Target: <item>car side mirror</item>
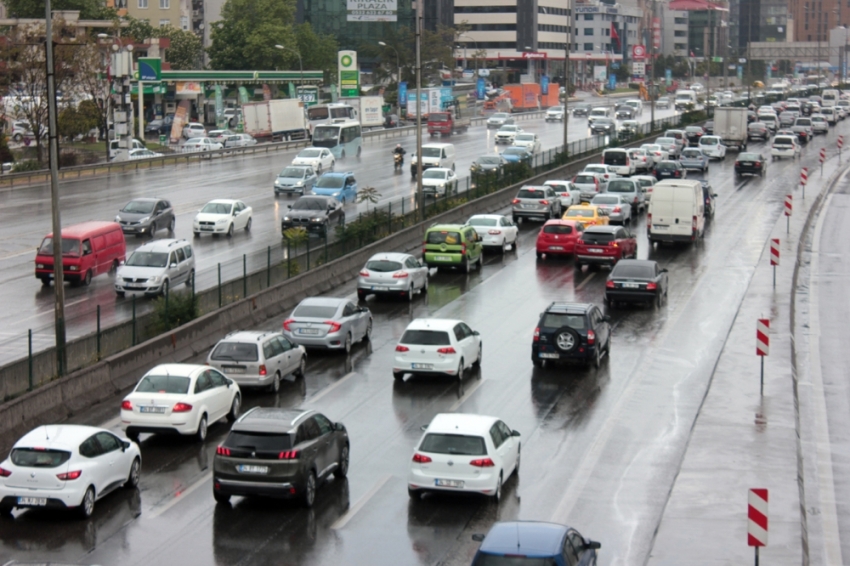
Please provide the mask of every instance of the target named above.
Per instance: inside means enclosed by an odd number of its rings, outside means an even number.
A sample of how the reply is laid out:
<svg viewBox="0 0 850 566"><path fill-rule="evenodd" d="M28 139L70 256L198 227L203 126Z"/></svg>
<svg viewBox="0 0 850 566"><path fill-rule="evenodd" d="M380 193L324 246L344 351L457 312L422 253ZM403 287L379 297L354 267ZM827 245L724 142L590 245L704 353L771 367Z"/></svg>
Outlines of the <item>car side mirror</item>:
<svg viewBox="0 0 850 566"><path fill-rule="evenodd" d="M238 214L238 212L234 210L232 213L232 216L237 216Z"/></svg>
<svg viewBox="0 0 850 566"><path fill-rule="evenodd" d="M288 205L287 208L291 210L292 209L292 205Z"/></svg>
<svg viewBox="0 0 850 566"><path fill-rule="evenodd" d="M668 273L668 269L664 268L663 267L660 271L660 273Z"/></svg>
<svg viewBox="0 0 850 566"><path fill-rule="evenodd" d="M332 204L329 204L328 207L328 211L333 211L335 208L336 207Z"/></svg>
<svg viewBox="0 0 850 566"><path fill-rule="evenodd" d="M474 329L473 334L474 336L478 336L480 335L479 331L475 330Z"/></svg>
<svg viewBox="0 0 850 566"><path fill-rule="evenodd" d="M171 269L176 268L178 264L176 263L171 263L170 266Z"/></svg>
<svg viewBox="0 0 850 566"><path fill-rule="evenodd" d="M712 197L716 197L714 198L718 197L718 194L714 193L712 193Z"/></svg>
<svg viewBox="0 0 850 566"><path fill-rule="evenodd" d="M589 541L586 548L591 549L597 550L601 548L601 543L597 541Z"/></svg>
<svg viewBox="0 0 850 566"><path fill-rule="evenodd" d="M428 429L428 425L426 424L427 425L422 425L420 428L421 431L426 431Z"/></svg>
<svg viewBox="0 0 850 566"><path fill-rule="evenodd" d="M472 536L472 540L478 542L483 542L485 538L485 535L481 534L473 534Z"/></svg>
<svg viewBox="0 0 850 566"><path fill-rule="evenodd" d="M516 430L512 430L511 435L513 437L520 437L521 435L521 433L520 432Z"/></svg>
<svg viewBox="0 0 850 566"><path fill-rule="evenodd" d="M606 315L602 317L602 320L605 322L611 322L611 317Z"/></svg>
<svg viewBox="0 0 850 566"><path fill-rule="evenodd" d="M131 443L122 441L122 452L125 452L130 446L130 444Z"/></svg>
<svg viewBox="0 0 850 566"><path fill-rule="evenodd" d="M346 430L343 424L339 422L335 422L337 423L334 423L334 430L337 431L343 432Z"/></svg>

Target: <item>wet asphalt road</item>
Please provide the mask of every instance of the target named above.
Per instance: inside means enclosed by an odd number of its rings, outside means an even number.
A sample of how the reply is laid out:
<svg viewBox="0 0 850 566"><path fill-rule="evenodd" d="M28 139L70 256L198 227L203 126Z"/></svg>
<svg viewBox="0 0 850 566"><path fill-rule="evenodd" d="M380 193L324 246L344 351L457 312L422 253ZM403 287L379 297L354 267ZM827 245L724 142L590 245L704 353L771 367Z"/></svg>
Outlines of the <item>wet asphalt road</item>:
<svg viewBox="0 0 850 566"><path fill-rule="evenodd" d="M733 158L712 165L709 175L718 196L717 213L702 242L693 247L647 247L643 214L633 229L639 236L639 258L653 257L671 272L669 298L661 308L636 307L614 311L611 355L598 370L568 366L535 370L529 361L531 338L540 311L552 300L602 301L606 269L575 271L572 261L536 261L533 244L539 225L524 223L516 251L488 256L482 271L470 274L438 273L432 277L428 294L412 303L368 300L375 320L372 343L357 344L350 358L313 352L305 380L287 380L278 395L245 391L245 405L303 406L317 409L347 426L353 446L348 480L332 480L319 490L316 507L308 511L288 502L234 499L232 508L214 505L210 472L215 447L228 432L225 424L213 425L206 444L142 436L143 472L139 491L119 491L100 502L90 522L36 511L19 512L0 529L0 557L109 565L190 564L370 564L468 564L476 547L469 535L485 532L494 521L518 518L563 521L602 544L600 565L645 564L673 481L717 359L764 244L802 165L815 169L818 147L836 142L834 131L805 148L802 160L771 163L766 178L733 179ZM500 506L475 497L429 497L414 503L405 494L407 466L421 429L436 413L458 411L496 415L522 434L522 469L507 482ZM444 379L413 379L397 385L390 375L394 345L411 319L424 316L460 318L482 334L485 354L480 372L467 374L460 387ZM77 421L117 428L119 397L78 416ZM334 291L336 296L354 296L353 284ZM278 329L280 319L266 325Z"/></svg>
<svg viewBox="0 0 850 566"><path fill-rule="evenodd" d="M297 151L260 154L112 175L107 177L62 183L60 188L63 226L88 220L111 220L130 198L158 196L169 199L177 212L176 235L160 229L157 238L177 237L191 240L196 253L197 289L206 289L216 285L216 264L223 263L222 279L227 280L242 276L242 254L258 253L258 261L265 267L266 248L280 243L280 219L293 199L274 197L272 186L277 173L290 163ZM49 186L0 191L0 281L5 299L17 309L0 311L0 364L24 357L27 352L26 331L34 328L34 351L54 345L53 322L54 295L52 287L44 288L34 276L35 250L45 235L51 231ZM363 158L337 162L336 171L353 170L360 187L373 186L380 191L383 200L392 200L397 207L399 198L407 196L409 209L415 189L407 166L404 173L394 174L390 151L400 142L411 154L415 145L415 136L369 141L363 145ZM96 329L95 305L101 305L103 327L132 317L131 298L118 299L114 293L111 276L103 275L93 279L90 287L72 287L66 284L66 315L69 338L89 333ZM254 209L252 232L239 232L231 239L206 236L193 240L191 223L198 209L213 198L239 198ZM472 161L479 156L496 150L493 140L495 131L479 125L464 133L443 139L424 136L423 141L451 141L457 148L456 170L461 177L467 176ZM562 124L539 119L517 122L527 131L539 133L544 151L561 145L563 134ZM573 118L570 124L570 141L589 137L585 118ZM366 210L366 205L350 203L344 208L349 219ZM127 241L129 254L149 239L129 236ZM150 309L150 300L140 298L137 302L137 313ZM674 115L672 110L656 112L656 120ZM650 114L648 107L641 118L648 122Z"/></svg>

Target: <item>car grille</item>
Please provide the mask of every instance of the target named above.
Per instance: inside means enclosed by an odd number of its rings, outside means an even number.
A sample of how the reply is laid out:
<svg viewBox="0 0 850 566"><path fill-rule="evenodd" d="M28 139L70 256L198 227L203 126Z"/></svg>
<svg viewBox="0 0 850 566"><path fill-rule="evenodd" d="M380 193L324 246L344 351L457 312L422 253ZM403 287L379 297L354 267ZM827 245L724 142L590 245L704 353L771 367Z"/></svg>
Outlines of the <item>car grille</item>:
<svg viewBox="0 0 850 566"><path fill-rule="evenodd" d="M120 221L119 224L123 226L127 226L138 225L139 223L140 222L126 221Z"/></svg>
<svg viewBox="0 0 850 566"><path fill-rule="evenodd" d="M126 278L126 277L122 280L126 283L146 283L148 279L146 278Z"/></svg>
<svg viewBox="0 0 850 566"><path fill-rule="evenodd" d="M309 219L307 218L291 218L289 222L293 225L296 226L300 225L305 226L309 225L310 223Z"/></svg>

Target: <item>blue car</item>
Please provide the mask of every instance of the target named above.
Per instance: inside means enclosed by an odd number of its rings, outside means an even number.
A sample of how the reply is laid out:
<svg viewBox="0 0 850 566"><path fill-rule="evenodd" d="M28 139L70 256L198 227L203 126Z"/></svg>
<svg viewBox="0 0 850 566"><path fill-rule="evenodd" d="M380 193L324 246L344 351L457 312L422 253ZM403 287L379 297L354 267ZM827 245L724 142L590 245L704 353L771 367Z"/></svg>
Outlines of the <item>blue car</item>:
<svg viewBox="0 0 850 566"><path fill-rule="evenodd" d="M709 165L709 159L707 155L703 153L701 149L695 148L685 148L682 152L679 161L684 169L697 169L703 172L707 172Z"/></svg>
<svg viewBox="0 0 850 566"><path fill-rule="evenodd" d="M343 203L355 201L357 192L357 183L352 172L326 172L321 176L313 187L313 193L317 195L330 196Z"/></svg>
<svg viewBox="0 0 850 566"><path fill-rule="evenodd" d="M502 151L501 156L509 163L513 163L524 162L531 165L533 157L532 153L527 148L520 146L511 146Z"/></svg>
<svg viewBox="0 0 850 566"><path fill-rule="evenodd" d="M483 541L472 562L472 566L500 566L506 564L513 566L595 566L597 562L597 552L602 544L585 538L573 528L554 523L531 521L517 521L495 523L486 536L473 535L474 540Z"/></svg>

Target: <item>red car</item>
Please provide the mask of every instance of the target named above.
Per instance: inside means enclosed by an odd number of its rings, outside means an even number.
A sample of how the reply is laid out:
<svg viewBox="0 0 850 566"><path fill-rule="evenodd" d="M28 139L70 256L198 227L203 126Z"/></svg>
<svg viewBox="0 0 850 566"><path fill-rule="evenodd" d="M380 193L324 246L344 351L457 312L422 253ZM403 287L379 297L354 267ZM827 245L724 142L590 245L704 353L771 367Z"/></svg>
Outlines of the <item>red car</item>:
<svg viewBox="0 0 850 566"><path fill-rule="evenodd" d="M593 226L586 229L575 246L576 267L580 268L583 264L603 264L614 265L621 259L636 258L637 242L635 236L622 226Z"/></svg>
<svg viewBox="0 0 850 566"><path fill-rule="evenodd" d="M538 259L542 258L543 254L552 255L571 255L575 253L575 248L576 244L584 230L584 226L579 222L572 220L553 219L547 221L541 229L538 235L536 245L536 254Z"/></svg>

